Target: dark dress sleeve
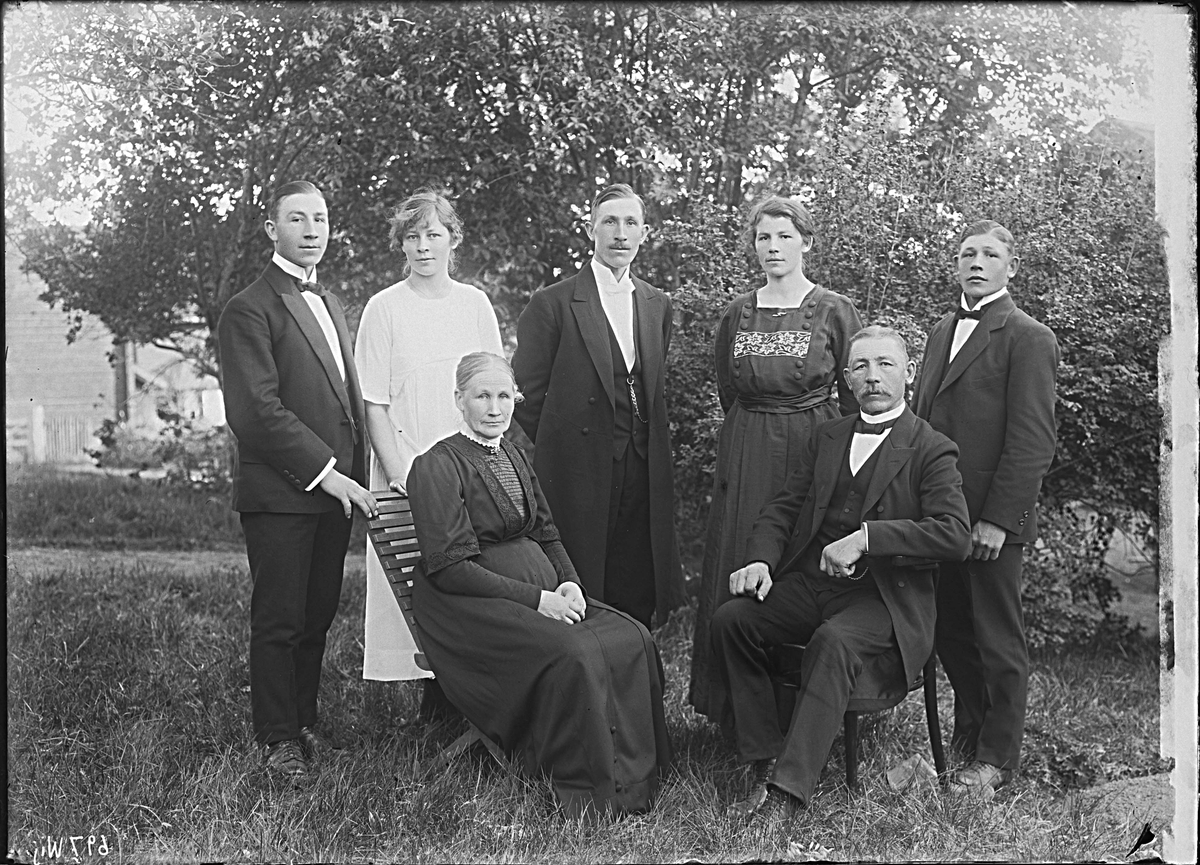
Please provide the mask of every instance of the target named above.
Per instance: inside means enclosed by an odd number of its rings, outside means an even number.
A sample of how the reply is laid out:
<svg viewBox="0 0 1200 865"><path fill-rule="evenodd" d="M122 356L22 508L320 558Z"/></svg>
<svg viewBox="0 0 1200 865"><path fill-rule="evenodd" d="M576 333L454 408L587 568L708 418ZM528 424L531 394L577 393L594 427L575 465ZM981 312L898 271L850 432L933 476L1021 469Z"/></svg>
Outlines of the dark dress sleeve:
<svg viewBox="0 0 1200 865"><path fill-rule="evenodd" d="M736 319L738 311L745 300L740 297L727 308L718 325L714 342L714 365L719 399L723 411L727 414L736 400L737 392L732 380L729 359L732 322Z"/></svg>
<svg viewBox="0 0 1200 865"><path fill-rule="evenodd" d="M828 343L836 363L834 374L837 387L841 414L845 416L859 412L859 405L845 378L844 371L847 365L850 338L863 327L859 313L851 300L839 296L833 310L827 320L829 329Z"/></svg>
<svg viewBox="0 0 1200 865"><path fill-rule="evenodd" d="M509 599L536 610L541 599L541 589L534 585L514 580L482 567L472 560L481 550L468 513L463 482L457 464L441 445L416 458L409 475L408 487L416 535L431 585L445 593L478 597Z"/></svg>
<svg viewBox="0 0 1200 865"><path fill-rule="evenodd" d="M527 456L521 448L515 448L528 473L534 495L535 511L533 526L528 536L539 543L558 576L559 583L570 581L582 585L561 541L557 528L554 524L547 501Z"/></svg>

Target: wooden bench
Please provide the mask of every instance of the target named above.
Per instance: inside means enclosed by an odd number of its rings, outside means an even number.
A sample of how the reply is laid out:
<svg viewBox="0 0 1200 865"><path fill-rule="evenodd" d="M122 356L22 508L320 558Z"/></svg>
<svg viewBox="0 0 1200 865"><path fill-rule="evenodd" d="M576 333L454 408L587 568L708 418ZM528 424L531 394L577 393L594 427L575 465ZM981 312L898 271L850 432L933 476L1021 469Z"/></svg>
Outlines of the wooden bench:
<svg viewBox="0 0 1200 865"><path fill-rule="evenodd" d="M368 537L379 559L417 648L413 661L420 669L433 672L424 654L420 630L412 602L414 580L422 578L420 553L408 496L390 490L371 492L378 505L378 515L368 521ZM510 768L507 759L499 746L468 720L469 729L443 750L426 769L427 773L437 770L477 743L482 743L493 757L505 768Z"/></svg>

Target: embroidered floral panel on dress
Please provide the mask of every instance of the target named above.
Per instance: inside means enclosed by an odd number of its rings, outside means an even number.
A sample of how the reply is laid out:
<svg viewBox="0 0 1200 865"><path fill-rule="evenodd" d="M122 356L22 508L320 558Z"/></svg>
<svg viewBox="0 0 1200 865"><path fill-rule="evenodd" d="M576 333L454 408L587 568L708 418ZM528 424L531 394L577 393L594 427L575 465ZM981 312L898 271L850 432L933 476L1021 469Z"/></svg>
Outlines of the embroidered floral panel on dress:
<svg viewBox="0 0 1200 865"><path fill-rule="evenodd" d="M812 333L799 331L759 332L737 332L735 339L733 353L735 358L751 355L767 357L788 356L803 358L807 355Z"/></svg>

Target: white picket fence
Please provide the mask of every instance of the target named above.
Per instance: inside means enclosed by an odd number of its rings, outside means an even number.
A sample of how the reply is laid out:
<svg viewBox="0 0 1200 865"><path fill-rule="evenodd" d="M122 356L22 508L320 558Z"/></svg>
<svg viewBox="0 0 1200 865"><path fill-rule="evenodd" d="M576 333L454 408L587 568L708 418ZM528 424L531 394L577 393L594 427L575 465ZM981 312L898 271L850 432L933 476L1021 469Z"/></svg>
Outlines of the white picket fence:
<svg viewBox="0 0 1200 865"><path fill-rule="evenodd" d="M95 448L98 444L95 434L102 421L94 415L57 411L47 412L43 406L35 406L28 416L6 417L6 463L80 464L89 462L88 449Z"/></svg>

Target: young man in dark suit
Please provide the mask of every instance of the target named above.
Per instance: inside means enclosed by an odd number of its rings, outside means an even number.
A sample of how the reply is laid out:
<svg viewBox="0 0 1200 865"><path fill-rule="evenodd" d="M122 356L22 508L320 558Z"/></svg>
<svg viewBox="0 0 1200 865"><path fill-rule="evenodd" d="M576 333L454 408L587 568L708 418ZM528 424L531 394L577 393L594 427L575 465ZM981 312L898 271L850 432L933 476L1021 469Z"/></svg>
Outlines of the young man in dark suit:
<svg viewBox="0 0 1200 865"><path fill-rule="evenodd" d="M513 367L525 400L515 409L515 417L534 445L534 465L567 551L589 595L629 614L650 628L655 612L660 625L684 600L682 573L674 532L673 470L663 373L672 329L672 306L667 294L632 275L629 267L648 232L642 199L627 185L618 184L606 188L593 200L587 231L594 244L594 257L575 275L536 292L520 316Z"/></svg>
<svg viewBox="0 0 1200 865"><path fill-rule="evenodd" d="M273 259L259 279L230 299L218 323L222 381L227 419L239 447L233 506L240 513L253 583L251 603L250 676L254 735L270 771L293 778L306 775L321 743L315 733L318 688L327 632L337 611L354 506L373 517L377 504L364 486L364 409L354 364L351 339L340 302L316 282L316 268L328 243L329 221L325 199L313 184L301 181L281 185L269 203L265 229L275 248Z"/></svg>
<svg viewBox="0 0 1200 865"><path fill-rule="evenodd" d="M859 403L861 413L820 424L801 451L783 488L760 512L747 544L746 565L728 576L732 600L718 608L712 623L712 655L729 691L738 757L754 766L754 781L749 797L730 806L730 814L758 815L769 823L783 822L810 800L863 666L886 652L899 650L906 683L914 680L930 656L934 641L935 591L932 573L897 562L894 557L941 560L962 558L970 546L967 510L956 465L957 447L905 407L905 386L916 373L903 339L894 329L872 326L851 337L846 377ZM780 732L766 649L777 644L805 642L800 689L786 739Z"/></svg>
<svg viewBox="0 0 1200 865"><path fill-rule="evenodd" d="M930 334L912 402L916 414L956 443L972 528L970 559L943 562L938 587L937 651L955 692L955 720L952 744L969 762L951 778L950 790L958 794L979 793L988 798L1018 770L1027 698L1028 661L1021 602L1022 547L1037 537L1036 501L1055 449L1055 384L1059 351L1053 331L1018 309L1006 287L1019 265L1011 232L994 221L980 221L961 233L957 264L961 295L959 309L940 320Z"/></svg>

